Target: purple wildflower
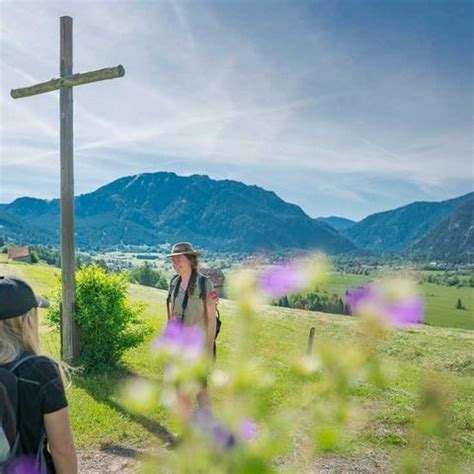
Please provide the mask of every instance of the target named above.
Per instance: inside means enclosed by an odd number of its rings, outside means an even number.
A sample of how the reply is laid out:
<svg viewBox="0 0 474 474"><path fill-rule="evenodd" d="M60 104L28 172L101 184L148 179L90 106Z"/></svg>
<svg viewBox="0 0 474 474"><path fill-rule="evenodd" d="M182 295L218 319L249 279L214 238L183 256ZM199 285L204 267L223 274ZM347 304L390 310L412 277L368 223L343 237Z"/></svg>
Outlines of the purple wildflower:
<svg viewBox="0 0 474 474"><path fill-rule="evenodd" d="M172 346L179 345L182 336L183 330L183 326L181 323L174 321L170 321L166 326L162 334L155 342L156 346L164 345L168 345Z"/></svg>
<svg viewBox="0 0 474 474"><path fill-rule="evenodd" d="M35 457L31 456L21 456L16 459L8 466L6 470L6 474L39 474L40 470L36 462Z"/></svg>
<svg viewBox="0 0 474 474"><path fill-rule="evenodd" d="M245 419L241 421L240 426L239 432L240 436L243 440L248 441L256 437L257 431L257 426L255 422L253 420L249 419Z"/></svg>
<svg viewBox="0 0 474 474"><path fill-rule="evenodd" d="M397 326L401 326L421 323L423 318L424 310L424 303L421 297L413 297L408 299L386 304L384 311L385 319L392 325Z"/></svg>
<svg viewBox="0 0 474 474"><path fill-rule="evenodd" d="M162 334L153 341L152 346L155 350L160 351L170 352L174 354L183 354L187 357L192 359L197 358L203 353L205 342L204 332L197 326L187 326L175 321L171 321L167 325Z"/></svg>
<svg viewBox="0 0 474 474"><path fill-rule="evenodd" d="M346 290L344 299L345 303L349 308L352 314L357 314L360 310L361 306L369 301L373 301L376 296L376 294L373 287L366 285L368 286L357 287Z"/></svg>
<svg viewBox="0 0 474 474"><path fill-rule="evenodd" d="M191 420L191 424L201 432L205 434L209 437L216 447L227 450L233 448L236 443L236 439L234 434L226 428L217 420L209 409L199 409L195 411Z"/></svg>
<svg viewBox="0 0 474 474"><path fill-rule="evenodd" d="M406 297L400 296L396 299L390 298L387 294L387 290L380 286L374 284L370 284L363 287L359 287L346 290L345 297L345 302L352 314L361 314L368 308L372 308L371 311L375 310L380 317L387 323L392 326L402 326L421 323L423 318L424 308L424 304L423 299L417 296L410 295Z"/></svg>
<svg viewBox="0 0 474 474"><path fill-rule="evenodd" d="M211 431L214 442L219 447L227 450L233 448L236 443L236 439L233 433L227 429L222 425L220 423L216 422L213 426Z"/></svg>
<svg viewBox="0 0 474 474"><path fill-rule="evenodd" d="M266 269L259 275L259 287L263 292L272 297L278 297L283 296L298 290L304 288L306 283L303 271L293 264L288 264Z"/></svg>
<svg viewBox="0 0 474 474"><path fill-rule="evenodd" d="M181 343L185 354L191 358L195 358L199 357L202 353L204 349L205 343L205 336L203 331L200 327L196 326L190 326L188 327L184 326L183 331Z"/></svg>
<svg viewBox="0 0 474 474"><path fill-rule="evenodd" d="M206 408L199 408L195 410L192 416L191 423L196 426L203 429L207 430L211 428L213 421L214 423L214 418L212 413L210 409Z"/></svg>

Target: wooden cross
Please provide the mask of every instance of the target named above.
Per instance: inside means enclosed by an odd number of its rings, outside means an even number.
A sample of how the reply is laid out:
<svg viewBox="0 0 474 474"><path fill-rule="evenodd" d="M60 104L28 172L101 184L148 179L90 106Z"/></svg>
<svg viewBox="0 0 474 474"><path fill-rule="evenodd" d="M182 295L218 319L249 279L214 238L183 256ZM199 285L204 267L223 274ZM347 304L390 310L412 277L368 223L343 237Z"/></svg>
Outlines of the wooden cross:
<svg viewBox="0 0 474 474"><path fill-rule="evenodd" d="M60 20L60 78L55 79L28 87L11 90L11 95L14 99L27 97L53 91L60 89L60 172L61 246L62 300L61 323L61 351L63 360L71 362L79 356L80 350L79 332L74 317L76 309L75 298L75 254L74 219L74 184L73 161L73 87L80 85L98 81L122 77L126 73L122 65L83 73L73 74L72 34L72 18L64 15Z"/></svg>

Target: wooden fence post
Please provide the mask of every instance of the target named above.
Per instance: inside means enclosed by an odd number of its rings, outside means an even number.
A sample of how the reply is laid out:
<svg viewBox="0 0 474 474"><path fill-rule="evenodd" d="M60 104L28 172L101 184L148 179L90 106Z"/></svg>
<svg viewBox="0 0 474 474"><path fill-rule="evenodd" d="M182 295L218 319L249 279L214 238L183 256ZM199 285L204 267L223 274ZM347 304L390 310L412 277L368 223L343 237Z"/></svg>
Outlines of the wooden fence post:
<svg viewBox="0 0 474 474"><path fill-rule="evenodd" d="M308 341L307 349L306 353L307 355L311 355L313 350L314 339L315 333L315 327L311 327L309 334Z"/></svg>

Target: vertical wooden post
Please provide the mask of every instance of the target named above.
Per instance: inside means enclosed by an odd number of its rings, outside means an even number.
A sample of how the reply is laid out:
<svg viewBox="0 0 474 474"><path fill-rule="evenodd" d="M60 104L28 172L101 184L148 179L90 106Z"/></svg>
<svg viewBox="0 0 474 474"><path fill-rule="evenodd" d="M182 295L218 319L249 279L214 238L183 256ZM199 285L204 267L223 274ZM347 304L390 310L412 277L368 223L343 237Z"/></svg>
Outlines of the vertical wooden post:
<svg viewBox="0 0 474 474"><path fill-rule="evenodd" d="M315 327L311 327L309 335L307 349L306 353L308 356L312 354L313 350L314 339L315 333Z"/></svg>
<svg viewBox="0 0 474 474"><path fill-rule="evenodd" d="M60 204L62 293L61 314L61 354L64 361L73 362L80 354L80 333L75 317L77 313L75 291L75 242L74 209L74 171L73 148L73 87L75 86L124 76L125 70L122 65L83 73L73 74L73 44L72 27L73 21L71 17L63 16L60 20L60 77L46 82L27 87L10 90L10 96L15 99L37 95L60 89Z"/></svg>
<svg viewBox="0 0 474 474"><path fill-rule="evenodd" d="M62 87L60 91L60 155L61 205L61 257L62 291L63 298L62 305L63 314L62 335L62 356L64 361L71 362L79 355L77 344L76 327L74 318L75 302L75 249L74 226L74 196L73 155L73 87ZM60 18L60 77L72 76L73 64L72 18L65 16Z"/></svg>

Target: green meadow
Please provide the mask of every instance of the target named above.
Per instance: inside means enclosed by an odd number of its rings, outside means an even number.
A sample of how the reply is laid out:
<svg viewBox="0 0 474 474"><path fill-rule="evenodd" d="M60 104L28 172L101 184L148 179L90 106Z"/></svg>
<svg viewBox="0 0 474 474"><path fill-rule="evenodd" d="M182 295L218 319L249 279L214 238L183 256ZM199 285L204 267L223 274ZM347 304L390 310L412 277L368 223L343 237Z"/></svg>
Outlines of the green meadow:
<svg viewBox="0 0 474 474"><path fill-rule="evenodd" d="M342 456L383 456L389 459L397 456L407 445L418 403L418 388L425 376L439 381L450 398L448 409L449 436L442 447L435 443L428 443L424 450L426 472L431 472L430 464L443 448L455 454L462 472L474 472L474 332L467 330L472 327L472 289L459 289L424 284L419 287L427 297L427 319L429 325L392 332L379 351L396 368L394 382L385 390L365 383L353 389L352 396L359 409L359 417L350 430L351 441ZM150 352L151 336L143 345L128 352L124 358L126 373L86 377L76 373L68 393L72 422L78 447L84 452L106 446L149 447L158 457L165 453L178 429L173 420L158 400L154 407L138 412L132 410L120 397L119 390L125 376L132 375L160 380L161 368ZM255 326L259 342L254 351L276 378L276 386L265 401L276 412L285 408L298 388L298 383L290 369L292 358L304 353L309 329L316 327L316 341L331 341L342 349L348 347L356 329L356 321L349 317L261 305L258 309ZM34 265L8 263L2 254L0 261L0 274L17 274L28 280L38 293L45 294L55 284L59 269L40 264ZM147 304L143 316L158 333L165 319L165 291L130 285L130 299ZM235 303L229 300L221 300L220 308L224 325L218 343L218 367L224 368L235 355L233 333L238 316ZM279 464L287 472L308 472L314 468L298 455L299 446L296 441L294 448ZM326 291L342 293L346 287L363 283L369 278L355 275L333 275ZM41 338L45 352L58 356L59 336L42 323ZM455 310L456 297L461 297L470 311ZM41 317L44 324L44 313L41 309ZM218 398L213 401L218 409Z"/></svg>
<svg viewBox="0 0 474 474"><path fill-rule="evenodd" d="M425 315L425 321L428 325L452 328L469 329L474 330L474 288L466 287L459 288L455 287L442 286L424 282L418 286L419 292L424 298L426 306ZM328 282L321 290L326 291L330 294L335 293L343 297L346 288L361 285L373 279L375 276L368 276L351 274L333 273ZM458 298L461 299L466 308L465 310L460 310L455 308Z"/></svg>

